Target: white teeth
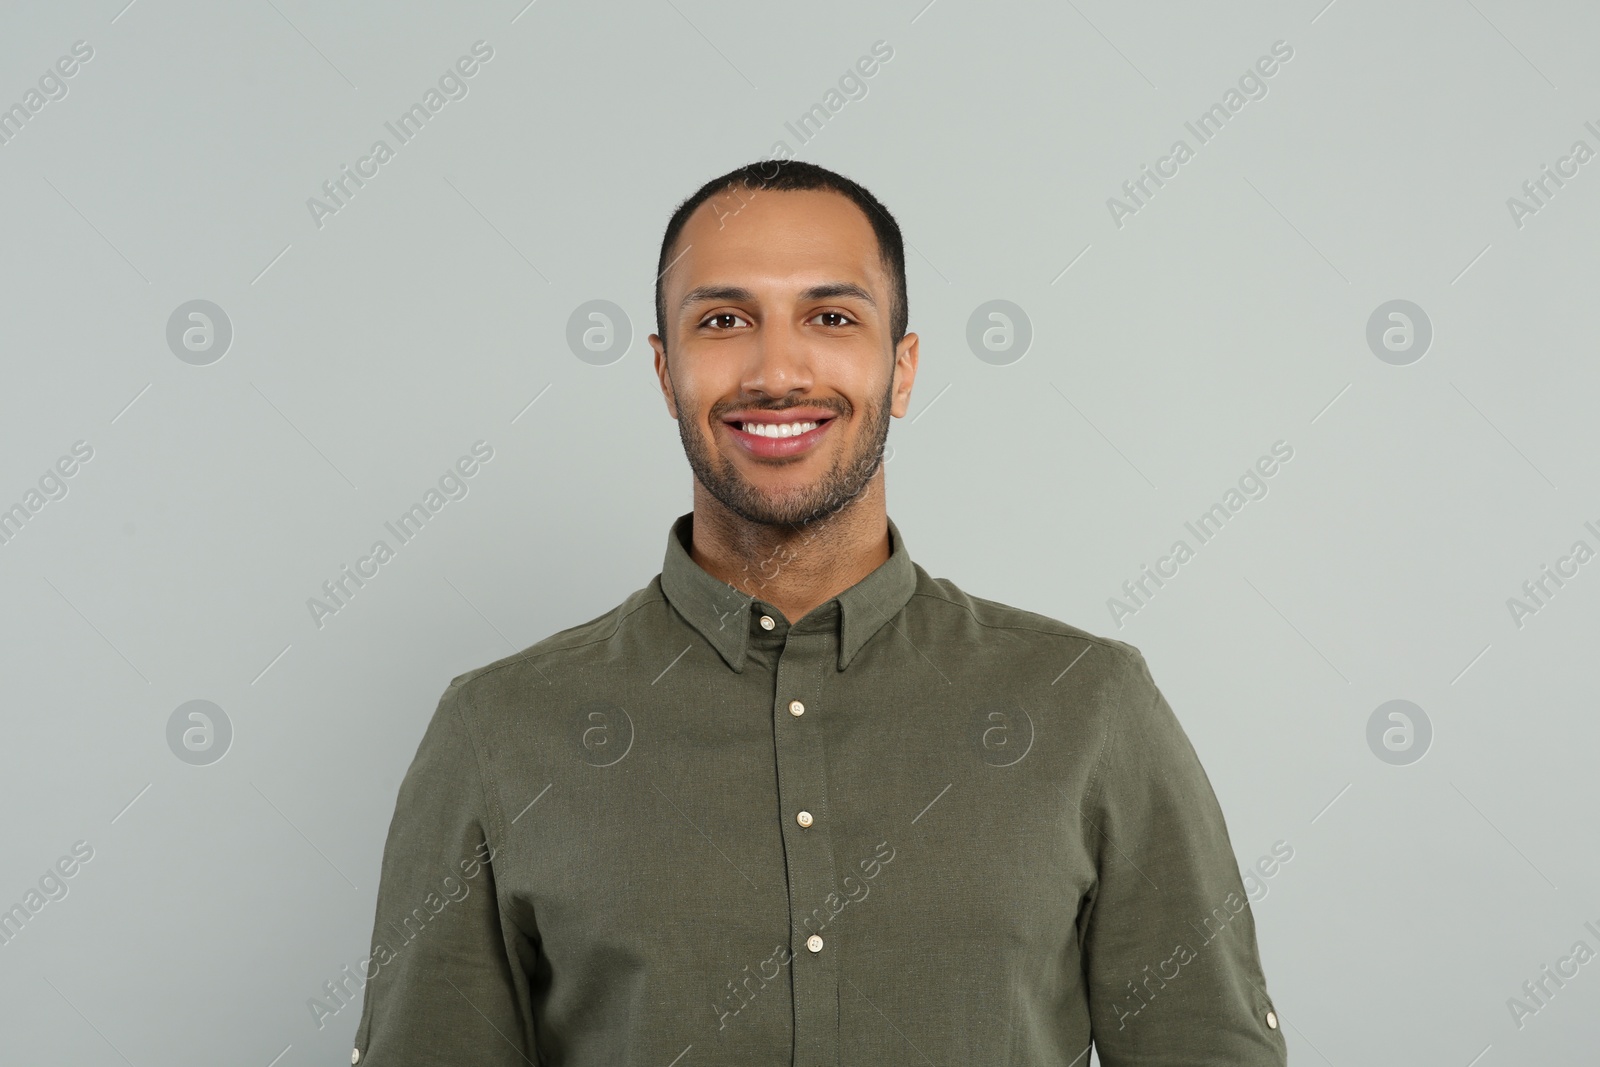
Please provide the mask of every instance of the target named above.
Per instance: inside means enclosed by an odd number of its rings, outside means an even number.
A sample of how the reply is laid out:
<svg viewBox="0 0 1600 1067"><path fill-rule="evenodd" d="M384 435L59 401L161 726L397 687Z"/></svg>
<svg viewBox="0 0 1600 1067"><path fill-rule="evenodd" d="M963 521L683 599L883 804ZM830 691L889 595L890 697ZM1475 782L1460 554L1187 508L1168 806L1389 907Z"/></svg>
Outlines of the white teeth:
<svg viewBox="0 0 1600 1067"><path fill-rule="evenodd" d="M741 429L745 432L756 435L777 438L788 437L807 432L817 427L821 423L812 421L795 423L779 423L775 424L747 422L741 424Z"/></svg>

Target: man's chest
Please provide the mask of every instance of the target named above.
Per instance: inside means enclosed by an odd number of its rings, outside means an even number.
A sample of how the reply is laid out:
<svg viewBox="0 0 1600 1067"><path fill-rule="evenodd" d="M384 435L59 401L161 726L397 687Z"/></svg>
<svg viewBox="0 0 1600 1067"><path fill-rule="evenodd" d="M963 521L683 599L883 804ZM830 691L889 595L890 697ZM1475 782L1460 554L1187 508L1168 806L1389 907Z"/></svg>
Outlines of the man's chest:
<svg viewBox="0 0 1600 1067"><path fill-rule="evenodd" d="M693 1001L744 1009L739 989L777 979L795 956L807 968L841 961L913 974L941 959L989 959L997 972L1035 954L1059 954L1074 947L1079 902L1094 882L1079 805L1101 740L1062 687L1004 683L958 670L844 675L821 657L792 656L764 672L630 682L623 676L562 703L545 699L522 719L506 719L490 747L490 774L506 829L496 857L497 888L519 926L538 942L556 975L613 972L638 977L672 973Z"/></svg>

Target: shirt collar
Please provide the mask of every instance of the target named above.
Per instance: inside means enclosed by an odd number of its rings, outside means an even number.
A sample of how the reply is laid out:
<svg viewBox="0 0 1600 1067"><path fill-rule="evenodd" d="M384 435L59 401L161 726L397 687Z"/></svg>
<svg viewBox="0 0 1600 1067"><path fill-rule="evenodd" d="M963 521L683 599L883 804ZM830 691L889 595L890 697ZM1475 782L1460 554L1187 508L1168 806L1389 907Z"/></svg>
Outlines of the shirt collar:
<svg viewBox="0 0 1600 1067"><path fill-rule="evenodd" d="M782 616L770 603L744 593L705 571L691 556L688 547L692 542L693 511L677 518L670 529L660 582L668 601L715 649L734 671L743 673L751 628L763 614ZM917 582L914 565L892 518L887 520L891 556L871 573L832 599L838 606L838 670L845 670L858 651L909 601Z"/></svg>

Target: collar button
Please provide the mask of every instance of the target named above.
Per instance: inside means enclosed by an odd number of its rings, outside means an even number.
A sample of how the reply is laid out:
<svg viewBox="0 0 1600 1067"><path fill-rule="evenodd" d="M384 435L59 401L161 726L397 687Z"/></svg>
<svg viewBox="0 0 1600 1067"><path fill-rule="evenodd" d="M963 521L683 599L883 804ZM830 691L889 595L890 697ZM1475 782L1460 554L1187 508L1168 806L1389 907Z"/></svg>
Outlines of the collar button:
<svg viewBox="0 0 1600 1067"><path fill-rule="evenodd" d="M759 617L759 625L764 629L769 631L773 630L776 624L774 619L766 614Z"/></svg>

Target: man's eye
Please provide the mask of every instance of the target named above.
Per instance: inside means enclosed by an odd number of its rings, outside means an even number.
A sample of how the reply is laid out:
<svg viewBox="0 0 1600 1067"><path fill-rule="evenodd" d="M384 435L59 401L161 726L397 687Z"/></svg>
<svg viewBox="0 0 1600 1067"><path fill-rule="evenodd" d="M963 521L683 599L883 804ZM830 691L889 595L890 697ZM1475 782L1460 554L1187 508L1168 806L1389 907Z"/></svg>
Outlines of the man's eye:
<svg viewBox="0 0 1600 1067"><path fill-rule="evenodd" d="M724 323L724 320L731 320L744 321L741 316L734 313L719 313L710 316L701 323L702 326L709 326L713 324L719 324L712 328L726 328L733 323Z"/></svg>
<svg viewBox="0 0 1600 1067"><path fill-rule="evenodd" d="M840 326L854 322L845 314L835 311L820 312L817 318L827 319L830 318L841 321L829 322L825 322L824 325L836 326Z"/></svg>

